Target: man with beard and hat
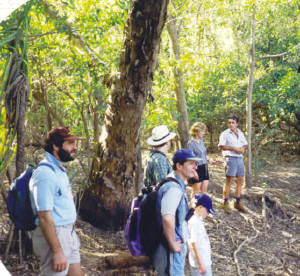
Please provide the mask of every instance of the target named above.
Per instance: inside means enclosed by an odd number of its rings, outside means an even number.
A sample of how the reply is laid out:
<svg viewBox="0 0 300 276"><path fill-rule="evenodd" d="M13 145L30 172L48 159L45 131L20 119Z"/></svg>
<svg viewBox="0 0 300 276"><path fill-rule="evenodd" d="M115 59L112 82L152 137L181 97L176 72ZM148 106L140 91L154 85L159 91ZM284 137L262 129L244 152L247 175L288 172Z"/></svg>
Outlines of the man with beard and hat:
<svg viewBox="0 0 300 276"><path fill-rule="evenodd" d="M153 186L160 182L163 179L170 173L173 171L169 160L166 155L169 150L171 146L171 140L177 135L173 132L169 132L169 131L166 125L160 125L153 128L152 132L152 136L147 139L147 143L153 147L146 161L144 173L144 184L146 187Z"/></svg>
<svg viewBox="0 0 300 276"><path fill-rule="evenodd" d="M77 149L76 142L80 137L72 135L68 127L58 127L51 130L47 136L45 148L45 158L40 162L45 165L37 167L33 173L30 182L30 196L33 209L37 213L36 223L37 227L33 232L32 238L34 253L40 257L41 265L41 275L64 275L83 276L80 263L80 255L79 251L80 245L79 239L74 229L74 224L76 220L76 210L72 194L70 182L63 163L74 160Z"/></svg>

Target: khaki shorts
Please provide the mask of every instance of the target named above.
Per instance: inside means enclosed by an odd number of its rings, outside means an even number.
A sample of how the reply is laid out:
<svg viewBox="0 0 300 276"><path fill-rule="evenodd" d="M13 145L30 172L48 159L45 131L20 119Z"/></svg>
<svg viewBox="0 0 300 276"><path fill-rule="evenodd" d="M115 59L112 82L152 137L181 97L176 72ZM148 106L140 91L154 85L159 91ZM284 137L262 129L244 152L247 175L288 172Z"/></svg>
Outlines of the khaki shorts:
<svg viewBox="0 0 300 276"><path fill-rule="evenodd" d="M53 258L51 250L46 240L45 239L40 227L37 227L33 232L32 238L33 242L33 249L35 254L40 257L41 263L41 274L47 276L60 276L67 275L70 264L80 263L80 251L79 253L80 246L80 242L73 225L69 225L65 226L61 226L55 227L57 236L61 246L64 254L67 259L67 269L61 272L57 272L53 271L53 264L52 260Z"/></svg>

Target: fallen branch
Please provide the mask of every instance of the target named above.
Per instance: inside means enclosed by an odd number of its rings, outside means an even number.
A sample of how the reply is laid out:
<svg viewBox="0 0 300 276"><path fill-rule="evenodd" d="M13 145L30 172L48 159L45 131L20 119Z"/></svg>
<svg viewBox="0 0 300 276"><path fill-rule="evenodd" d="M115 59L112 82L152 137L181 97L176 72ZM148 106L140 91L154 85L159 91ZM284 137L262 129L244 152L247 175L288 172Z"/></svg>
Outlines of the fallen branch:
<svg viewBox="0 0 300 276"><path fill-rule="evenodd" d="M104 271L108 269L124 269L129 271L134 270L135 270L136 267L140 267L141 271L141 267L148 268L151 266L150 260L149 257L144 256L138 257L134 257L128 252L121 252L118 254L113 256L109 256L105 257L104 262L104 264L98 266L98 271Z"/></svg>
<svg viewBox="0 0 300 276"><path fill-rule="evenodd" d="M267 222L266 212L267 208L266 204L265 197L266 188L263 189L262 200L262 215L264 226L264 230L266 233L267 229L269 229L269 226Z"/></svg>
<svg viewBox="0 0 300 276"><path fill-rule="evenodd" d="M288 251L284 251L282 252L293 257L295 257L299 259L300 259L300 253L299 253L296 251L291 249Z"/></svg>
<svg viewBox="0 0 300 276"><path fill-rule="evenodd" d="M251 218L250 222L253 229L256 233L255 236L248 238L241 243L238 247L233 254L235 265L236 263L237 271L237 275L240 276L241 276L240 268L239 265L237 255L238 253L245 244L248 243L257 238L257 237L260 232L254 227L253 221Z"/></svg>

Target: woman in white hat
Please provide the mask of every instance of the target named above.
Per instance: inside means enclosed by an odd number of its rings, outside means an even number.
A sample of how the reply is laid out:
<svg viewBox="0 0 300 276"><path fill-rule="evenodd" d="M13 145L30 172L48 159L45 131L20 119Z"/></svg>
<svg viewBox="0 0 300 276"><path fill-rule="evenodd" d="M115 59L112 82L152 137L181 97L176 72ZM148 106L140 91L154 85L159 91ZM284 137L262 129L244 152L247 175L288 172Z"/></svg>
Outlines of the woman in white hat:
<svg viewBox="0 0 300 276"><path fill-rule="evenodd" d="M147 143L153 147L146 161L144 173L144 185L147 187L157 184L171 172L173 171L171 164L166 155L169 150L171 145L171 140L177 135L173 132L169 132L169 131L166 125L160 125L153 128L151 137L147 139Z"/></svg>

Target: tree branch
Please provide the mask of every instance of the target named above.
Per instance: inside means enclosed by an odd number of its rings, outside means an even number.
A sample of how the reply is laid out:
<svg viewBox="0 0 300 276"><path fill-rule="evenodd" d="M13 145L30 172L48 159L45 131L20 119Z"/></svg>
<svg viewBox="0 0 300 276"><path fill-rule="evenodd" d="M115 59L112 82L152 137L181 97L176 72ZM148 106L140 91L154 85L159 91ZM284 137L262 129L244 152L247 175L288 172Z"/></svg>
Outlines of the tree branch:
<svg viewBox="0 0 300 276"><path fill-rule="evenodd" d="M290 50L279 54L271 55L264 56L257 59L256 62L264 59L273 59L283 57L283 56L291 54L293 49L296 49L300 47L300 43L298 44L290 49Z"/></svg>
<svg viewBox="0 0 300 276"><path fill-rule="evenodd" d="M56 31L51 31L53 32L49 32L32 35L29 35L29 39L30 37L32 41L33 40L40 37L50 35L59 33Z"/></svg>
<svg viewBox="0 0 300 276"><path fill-rule="evenodd" d="M46 110L48 110L51 115L54 119L56 119L59 124L59 125L63 126L64 124L64 123L61 117L59 116L58 115L44 100L40 95L39 93L33 93L33 98L43 105L45 106Z"/></svg>
<svg viewBox="0 0 300 276"><path fill-rule="evenodd" d="M58 13L52 5L48 3L44 0L42 0L41 3L45 8L45 9L49 16L56 20L58 20L63 21L66 26L70 32L69 35L73 36L78 43L80 47L81 47L89 54L92 59L93 63L97 64L101 64L105 66L108 66L105 62L101 60L95 52L82 37L75 29L69 21L58 15Z"/></svg>
<svg viewBox="0 0 300 276"><path fill-rule="evenodd" d="M278 116L280 119L281 120L285 122L286 122L286 124L290 126L295 128L300 135L300 125L296 123L294 123L287 119L283 116L282 115L278 115Z"/></svg>

